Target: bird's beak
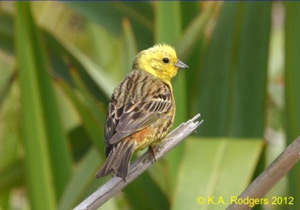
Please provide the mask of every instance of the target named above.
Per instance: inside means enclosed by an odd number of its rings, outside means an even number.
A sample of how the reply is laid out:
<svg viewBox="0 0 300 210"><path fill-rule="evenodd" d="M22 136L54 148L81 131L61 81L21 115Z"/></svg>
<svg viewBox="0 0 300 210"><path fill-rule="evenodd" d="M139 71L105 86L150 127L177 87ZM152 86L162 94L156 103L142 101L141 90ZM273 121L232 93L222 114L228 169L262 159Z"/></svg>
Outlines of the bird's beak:
<svg viewBox="0 0 300 210"><path fill-rule="evenodd" d="M178 60L175 64L176 67L181 69L188 68L189 68L187 65L178 59Z"/></svg>

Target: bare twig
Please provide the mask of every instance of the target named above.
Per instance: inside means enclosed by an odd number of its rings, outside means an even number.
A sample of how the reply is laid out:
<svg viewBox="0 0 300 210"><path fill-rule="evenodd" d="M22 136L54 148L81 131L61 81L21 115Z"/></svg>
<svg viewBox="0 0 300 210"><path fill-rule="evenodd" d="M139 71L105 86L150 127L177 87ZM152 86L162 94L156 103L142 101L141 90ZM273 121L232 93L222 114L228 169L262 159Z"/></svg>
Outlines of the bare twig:
<svg viewBox="0 0 300 210"><path fill-rule="evenodd" d="M96 209L103 204L126 186L135 179L146 170L153 164L153 157L151 152L147 152L140 157L130 166L128 175L125 182L122 178L117 177L113 177L96 191L77 206L74 210L91 210ZM162 157L169 151L197 128L203 121L195 121L201 116L198 114L188 121L180 125L175 129L167 136L166 140L156 147L154 149L156 161Z"/></svg>
<svg viewBox="0 0 300 210"><path fill-rule="evenodd" d="M238 198L262 198L283 176L287 174L287 173L294 165L298 161L300 157L300 135L296 140L291 143L281 154L277 159L276 159L260 174ZM226 210L244 210L251 209L250 205L232 203Z"/></svg>

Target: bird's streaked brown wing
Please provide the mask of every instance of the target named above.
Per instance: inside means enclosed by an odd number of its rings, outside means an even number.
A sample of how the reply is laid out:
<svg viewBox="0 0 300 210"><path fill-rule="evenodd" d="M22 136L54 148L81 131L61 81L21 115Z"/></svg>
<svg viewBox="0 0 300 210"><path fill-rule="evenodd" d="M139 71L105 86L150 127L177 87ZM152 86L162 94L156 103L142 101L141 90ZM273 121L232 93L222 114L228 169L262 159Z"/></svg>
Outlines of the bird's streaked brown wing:
<svg viewBox="0 0 300 210"><path fill-rule="evenodd" d="M107 121L107 125L112 127L107 129L110 130L115 126L115 131L113 135L109 139L108 144L114 144L118 142L129 135L138 131L146 127L146 126L159 119L162 114L170 110L172 101L172 96L169 92L167 93L159 93L155 95L150 98L146 98L140 101L135 102L133 101L128 103L121 107L117 109L116 108L112 108L111 118L114 118ZM109 125L109 121L113 124ZM114 106L113 104L110 105Z"/></svg>

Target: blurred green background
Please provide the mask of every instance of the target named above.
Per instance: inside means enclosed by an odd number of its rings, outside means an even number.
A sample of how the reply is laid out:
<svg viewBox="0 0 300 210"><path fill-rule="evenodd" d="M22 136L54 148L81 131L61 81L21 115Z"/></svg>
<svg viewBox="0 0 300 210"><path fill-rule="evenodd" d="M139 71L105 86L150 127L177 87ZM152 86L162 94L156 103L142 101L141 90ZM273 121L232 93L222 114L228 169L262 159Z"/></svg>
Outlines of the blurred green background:
<svg viewBox="0 0 300 210"><path fill-rule="evenodd" d="M238 196L246 187L300 132L300 93L299 89L300 69L300 5L297 1L292 3L272 2L154 2L0 2L0 210L71 209L109 179L109 177L98 180L93 176L104 161L103 131L106 107L113 89L129 71L136 53L159 42L175 46L179 58L189 65L189 69L180 71L173 81L177 108L175 127L200 112L204 122L192 136L188 138L112 199L100 209L173 209L225 209L232 196ZM300 209L300 169L297 164L267 195L270 200L274 196L294 196L294 205L266 205L254 209ZM222 198L227 204L199 204L199 196Z"/></svg>

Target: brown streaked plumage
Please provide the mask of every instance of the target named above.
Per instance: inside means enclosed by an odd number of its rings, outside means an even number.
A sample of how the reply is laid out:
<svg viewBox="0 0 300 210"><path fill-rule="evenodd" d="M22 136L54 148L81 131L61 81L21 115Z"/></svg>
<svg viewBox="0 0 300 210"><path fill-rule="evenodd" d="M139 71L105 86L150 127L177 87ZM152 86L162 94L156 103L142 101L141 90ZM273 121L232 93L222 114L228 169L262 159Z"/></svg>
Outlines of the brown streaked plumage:
<svg viewBox="0 0 300 210"><path fill-rule="evenodd" d="M105 131L105 142L107 159L103 166L96 174L97 178L101 177L113 172L115 176L121 177L125 179L128 173L128 168L131 157L134 151L143 149L149 146L153 146L163 140L170 130L174 120L175 112L175 103L170 79L176 75L178 68L188 68L185 64L178 60L174 49L167 45L157 45L139 53L136 57L133 64L132 70L118 86L114 91L108 107Z"/></svg>

